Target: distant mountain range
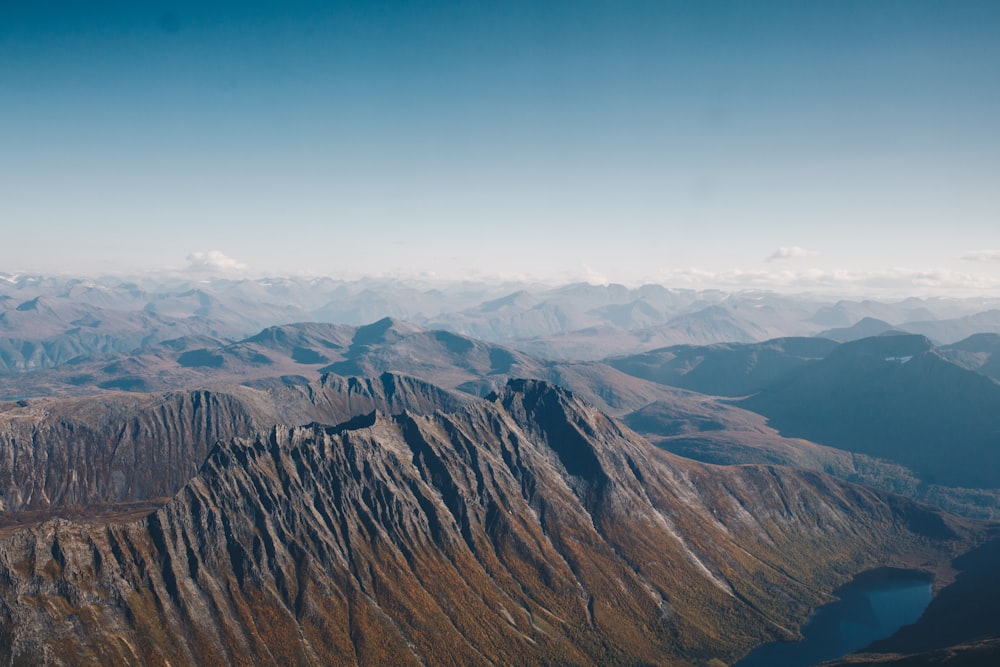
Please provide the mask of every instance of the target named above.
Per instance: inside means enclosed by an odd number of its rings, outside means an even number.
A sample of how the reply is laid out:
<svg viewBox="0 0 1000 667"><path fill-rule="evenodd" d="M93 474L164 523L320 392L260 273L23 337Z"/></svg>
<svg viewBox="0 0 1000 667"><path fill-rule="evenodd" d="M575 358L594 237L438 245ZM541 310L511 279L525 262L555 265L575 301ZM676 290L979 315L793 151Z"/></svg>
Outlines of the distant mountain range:
<svg viewBox="0 0 1000 667"><path fill-rule="evenodd" d="M269 664L729 664L763 641L796 638L796 629L835 587L877 564L914 568L936 575L940 591L920 624L844 661L990 660L1000 653L1000 625L969 616L999 590L988 566L998 541L991 520L1000 519L1000 302L973 300L832 301L806 296L673 290L657 286L417 285L378 280L162 278L88 280L0 275L0 664L258 663Z"/></svg>
<svg viewBox="0 0 1000 667"><path fill-rule="evenodd" d="M83 278L0 274L0 372L49 367L96 354L145 351L148 345L189 336L206 336L228 342L239 341L268 326L299 322L317 322L359 326L388 317L492 342L547 358L590 360L681 344L756 342L780 337L821 335L844 340L878 334L890 329L925 335L939 344L953 343L977 333L1000 333L1000 299L907 299L891 302L832 300L823 297L750 291L733 293L671 289L652 284L634 288L580 284L557 287L512 283L417 284L394 280L341 281L328 278L278 278L245 279L166 276Z"/></svg>

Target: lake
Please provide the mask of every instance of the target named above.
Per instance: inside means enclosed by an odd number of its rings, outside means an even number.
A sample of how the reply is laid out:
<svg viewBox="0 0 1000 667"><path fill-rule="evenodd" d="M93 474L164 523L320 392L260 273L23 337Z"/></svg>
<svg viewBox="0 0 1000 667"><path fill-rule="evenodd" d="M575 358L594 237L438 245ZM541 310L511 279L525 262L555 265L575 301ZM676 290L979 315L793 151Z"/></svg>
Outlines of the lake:
<svg viewBox="0 0 1000 667"><path fill-rule="evenodd" d="M913 571L883 569L865 573L833 593L839 599L817 609L802 630L804 640L797 642L774 642L757 648L733 667L805 667L836 658L865 647L874 641L892 635L901 627L916 621L931 601L931 579L927 574Z"/></svg>

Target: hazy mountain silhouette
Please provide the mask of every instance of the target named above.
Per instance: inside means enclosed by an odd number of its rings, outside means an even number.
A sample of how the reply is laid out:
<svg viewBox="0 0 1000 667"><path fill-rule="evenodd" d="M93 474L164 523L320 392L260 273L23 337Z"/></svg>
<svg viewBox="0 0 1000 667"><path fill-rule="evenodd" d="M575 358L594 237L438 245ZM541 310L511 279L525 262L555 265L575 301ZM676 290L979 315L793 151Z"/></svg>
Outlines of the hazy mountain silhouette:
<svg viewBox="0 0 1000 667"><path fill-rule="evenodd" d="M816 336L842 342L852 341L874 336L882 335L890 332L895 333L905 333L887 322L876 318L867 317L848 327L833 328L821 332Z"/></svg>
<svg viewBox="0 0 1000 667"><path fill-rule="evenodd" d="M592 360L672 345L759 341L779 337L813 335L830 327L847 327L871 316L904 330L924 333L937 342L949 343L979 332L1000 332L998 300L908 299L899 302L845 301L753 291L736 293L671 289L656 285L637 286L575 284L557 287L525 283L460 283L444 285L386 279L336 280L329 278L249 278L153 274L126 278L85 278L0 274L0 373L54 366L76 358L112 353L145 354L149 345L190 335L204 335L231 342L241 340L265 327L296 322L324 322L358 326L387 317L414 322L431 329L443 329L550 358Z"/></svg>

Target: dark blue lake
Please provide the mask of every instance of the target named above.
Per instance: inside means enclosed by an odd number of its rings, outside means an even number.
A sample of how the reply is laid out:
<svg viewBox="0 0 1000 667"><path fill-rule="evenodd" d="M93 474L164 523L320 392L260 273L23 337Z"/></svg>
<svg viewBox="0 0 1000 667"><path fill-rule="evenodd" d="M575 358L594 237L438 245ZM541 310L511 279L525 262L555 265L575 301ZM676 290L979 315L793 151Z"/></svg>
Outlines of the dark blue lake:
<svg viewBox="0 0 1000 667"><path fill-rule="evenodd" d="M866 573L834 592L839 599L818 608L802 631L804 639L798 642L776 642L759 647L733 667L805 667L836 658L865 647L874 641L891 635L902 626L915 622L931 601L931 579L924 573L896 570L881 570Z"/></svg>

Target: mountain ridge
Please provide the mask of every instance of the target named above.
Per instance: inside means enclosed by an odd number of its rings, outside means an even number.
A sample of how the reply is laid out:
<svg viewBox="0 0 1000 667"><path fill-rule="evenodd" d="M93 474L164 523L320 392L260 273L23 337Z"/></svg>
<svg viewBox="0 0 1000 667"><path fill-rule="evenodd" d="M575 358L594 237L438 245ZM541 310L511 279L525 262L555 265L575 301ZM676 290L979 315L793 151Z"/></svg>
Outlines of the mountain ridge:
<svg viewBox="0 0 1000 667"><path fill-rule="evenodd" d="M417 664L422 662L620 664L703 664L720 657L730 662L761 640L790 636L824 595L855 572L885 560L942 559L974 538L967 524L907 501L817 474L757 466L712 468L663 453L562 389L527 380L451 413L381 415L376 412L351 426L273 427L250 437L218 442L197 474L167 505L145 519L117 525L91 526L55 520L22 531L0 542L0 660L8 662L39 655L44 662L123 664L143 657L177 665L254 659L258 664Z"/></svg>
<svg viewBox="0 0 1000 667"><path fill-rule="evenodd" d="M417 413L439 409L456 410L473 399L404 375L385 373L374 378L345 378L326 375L307 385L281 385L265 390L238 387L145 394L125 394L86 398L32 400L6 406L0 413L0 475L1 527L26 511L64 512L90 505L123 505L130 511L130 503L159 500L174 495L196 472L216 441L250 434L277 423L340 422L376 409L392 413L408 409Z"/></svg>

